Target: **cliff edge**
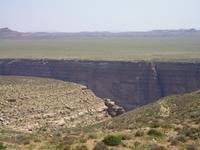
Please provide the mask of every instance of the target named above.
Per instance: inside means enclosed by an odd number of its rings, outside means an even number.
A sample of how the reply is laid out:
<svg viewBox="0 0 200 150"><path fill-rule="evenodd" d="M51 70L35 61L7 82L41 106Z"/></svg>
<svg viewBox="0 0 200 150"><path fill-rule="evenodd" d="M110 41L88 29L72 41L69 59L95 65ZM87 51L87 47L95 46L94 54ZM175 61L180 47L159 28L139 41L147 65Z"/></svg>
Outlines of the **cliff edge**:
<svg viewBox="0 0 200 150"><path fill-rule="evenodd" d="M79 83L85 85L95 93L99 97L112 99L117 104L128 110L147 104L160 98L166 96L174 94L185 93L193 91L200 89L200 63L172 62L148 62L142 61L134 62L112 61L90 61L68 60L35 59L0 59L0 75L32 76L41 77L45 77L57 79L70 82Z"/></svg>

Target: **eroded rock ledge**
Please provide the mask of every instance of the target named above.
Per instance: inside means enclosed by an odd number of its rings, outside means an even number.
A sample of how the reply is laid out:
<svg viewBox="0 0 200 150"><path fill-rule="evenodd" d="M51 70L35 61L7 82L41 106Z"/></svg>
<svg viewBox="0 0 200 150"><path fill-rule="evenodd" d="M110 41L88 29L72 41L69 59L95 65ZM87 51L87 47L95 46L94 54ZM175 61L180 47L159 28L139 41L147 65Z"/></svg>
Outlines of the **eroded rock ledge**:
<svg viewBox="0 0 200 150"><path fill-rule="evenodd" d="M86 126L100 122L110 118L110 116L107 112L107 107L102 99L95 96L93 92L84 86L77 84L73 83L69 83L57 80L28 77L15 77L0 77L0 126L13 129L18 131L22 131L29 132L40 130L53 130L59 128L67 128L81 126Z"/></svg>

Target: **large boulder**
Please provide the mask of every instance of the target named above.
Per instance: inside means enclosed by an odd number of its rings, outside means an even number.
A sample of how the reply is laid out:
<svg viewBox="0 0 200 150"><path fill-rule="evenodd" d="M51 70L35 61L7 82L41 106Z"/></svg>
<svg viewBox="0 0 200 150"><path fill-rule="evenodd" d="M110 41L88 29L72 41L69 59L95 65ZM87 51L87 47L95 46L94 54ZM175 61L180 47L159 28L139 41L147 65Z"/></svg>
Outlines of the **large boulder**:
<svg viewBox="0 0 200 150"><path fill-rule="evenodd" d="M115 103L115 102L110 99L104 99L105 101L105 105L109 108L107 110L109 115L112 117L114 117L122 114L126 111L122 108L124 107L119 106L116 104Z"/></svg>

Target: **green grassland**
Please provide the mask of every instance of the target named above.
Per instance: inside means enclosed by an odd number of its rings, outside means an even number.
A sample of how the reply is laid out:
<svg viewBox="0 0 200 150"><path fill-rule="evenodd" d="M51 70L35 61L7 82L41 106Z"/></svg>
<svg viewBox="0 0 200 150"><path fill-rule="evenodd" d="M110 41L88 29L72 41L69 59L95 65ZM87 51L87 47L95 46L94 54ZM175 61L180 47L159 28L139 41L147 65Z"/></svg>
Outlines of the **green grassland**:
<svg viewBox="0 0 200 150"><path fill-rule="evenodd" d="M60 39L52 39L44 40L46 39L36 40L31 39L29 40L0 40L0 58L40 58L63 59L72 59L95 60L128 60L126 61L135 60L173 60L177 61L198 60L200 59L200 37L176 37L148 38L142 37L138 38L124 37L94 38L86 38L70 37L72 38Z"/></svg>

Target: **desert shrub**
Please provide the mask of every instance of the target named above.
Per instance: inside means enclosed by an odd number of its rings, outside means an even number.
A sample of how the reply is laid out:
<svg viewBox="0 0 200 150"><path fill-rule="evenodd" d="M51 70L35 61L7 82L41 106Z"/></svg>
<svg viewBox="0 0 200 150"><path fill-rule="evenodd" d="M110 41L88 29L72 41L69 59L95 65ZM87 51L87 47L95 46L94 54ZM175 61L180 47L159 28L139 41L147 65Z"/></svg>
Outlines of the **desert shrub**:
<svg viewBox="0 0 200 150"><path fill-rule="evenodd" d="M107 136L103 139L103 143L106 145L111 146L116 146L120 144L121 144L122 137L120 136L109 135Z"/></svg>
<svg viewBox="0 0 200 150"><path fill-rule="evenodd" d="M175 131L179 132L180 130L181 132L181 128L179 127L175 127L174 130Z"/></svg>
<svg viewBox="0 0 200 150"><path fill-rule="evenodd" d="M193 140L199 139L200 137L200 129L196 128L183 128L183 132L182 130L183 134L184 134L188 137Z"/></svg>
<svg viewBox="0 0 200 150"><path fill-rule="evenodd" d="M156 144L152 144L154 145L151 145L151 150L167 150L164 146L160 146Z"/></svg>
<svg viewBox="0 0 200 150"><path fill-rule="evenodd" d="M169 123L164 123L160 126L163 128L168 129L174 128L174 125L173 125Z"/></svg>
<svg viewBox="0 0 200 150"><path fill-rule="evenodd" d="M135 135L136 137L140 137L144 135L144 131L139 130L137 131L136 131Z"/></svg>
<svg viewBox="0 0 200 150"><path fill-rule="evenodd" d="M131 135L129 134L122 134L118 136L121 136L122 140L130 140L131 139Z"/></svg>
<svg viewBox="0 0 200 150"><path fill-rule="evenodd" d="M98 136L94 133L92 133L88 135L88 138L91 139L96 139L97 137Z"/></svg>
<svg viewBox="0 0 200 150"><path fill-rule="evenodd" d="M102 142L98 142L95 146L93 150L108 150L107 146Z"/></svg>
<svg viewBox="0 0 200 150"><path fill-rule="evenodd" d="M137 148L141 143L137 141L134 142L134 147Z"/></svg>
<svg viewBox="0 0 200 150"><path fill-rule="evenodd" d="M132 148L132 150L151 150L151 145L146 143L144 144L140 143L140 144L136 146L134 145L133 147L129 147Z"/></svg>
<svg viewBox="0 0 200 150"><path fill-rule="evenodd" d="M162 133L154 129L150 129L148 132L148 135L158 138L162 137L164 135Z"/></svg>
<svg viewBox="0 0 200 150"><path fill-rule="evenodd" d="M200 124L200 118L199 118L195 120L195 124Z"/></svg>
<svg viewBox="0 0 200 150"><path fill-rule="evenodd" d="M159 119L157 121L153 121L150 125L151 128L156 128L160 127L168 129L173 128L173 125L169 122Z"/></svg>
<svg viewBox="0 0 200 150"><path fill-rule="evenodd" d="M6 145L5 147L3 143L0 143L0 150L5 150L6 149Z"/></svg>
<svg viewBox="0 0 200 150"><path fill-rule="evenodd" d="M184 136L186 135L177 135L177 137L175 139L181 142L183 142L183 143L187 141L186 137Z"/></svg>
<svg viewBox="0 0 200 150"><path fill-rule="evenodd" d="M122 140L130 140L132 137L129 135L122 135Z"/></svg>
<svg viewBox="0 0 200 150"><path fill-rule="evenodd" d="M81 143L85 143L87 141L87 137L83 136L80 136L78 139L79 142Z"/></svg>
<svg viewBox="0 0 200 150"><path fill-rule="evenodd" d="M37 138L33 140L35 141L33 142L38 143L42 141L38 138Z"/></svg>
<svg viewBox="0 0 200 150"><path fill-rule="evenodd" d="M14 140L15 143L20 144L24 144L25 145L30 143L29 138L27 136L21 135L17 135Z"/></svg>
<svg viewBox="0 0 200 150"><path fill-rule="evenodd" d="M186 146L186 150L198 150L198 147L196 145L192 144Z"/></svg>
<svg viewBox="0 0 200 150"><path fill-rule="evenodd" d="M152 122L150 125L151 128L156 128L160 127L160 123L156 122Z"/></svg>
<svg viewBox="0 0 200 150"><path fill-rule="evenodd" d="M77 145L75 148L75 150L88 150L87 146L85 145Z"/></svg>
<svg viewBox="0 0 200 150"><path fill-rule="evenodd" d="M72 136L65 136L63 139L64 143L70 145L74 144L75 140L76 142L76 137Z"/></svg>
<svg viewBox="0 0 200 150"><path fill-rule="evenodd" d="M169 142L172 143L170 144L174 146L178 145L179 141L175 138L170 139Z"/></svg>
<svg viewBox="0 0 200 150"><path fill-rule="evenodd" d="M184 136L186 140L186 138L188 138L192 140L196 140L200 139L200 128L194 128L188 127L184 127L184 128L178 131L178 136ZM183 142L187 141L185 140L183 141L181 142Z"/></svg>
<svg viewBox="0 0 200 150"><path fill-rule="evenodd" d="M193 111L195 112L191 112L190 115L191 118L194 119L198 118L200 116L200 112L198 111Z"/></svg>
<svg viewBox="0 0 200 150"><path fill-rule="evenodd" d="M31 142L27 139L28 140L24 140L23 143L25 145L29 145L30 143Z"/></svg>
<svg viewBox="0 0 200 150"><path fill-rule="evenodd" d="M56 147L56 149L63 150L70 150L71 146L64 143L59 143Z"/></svg>
<svg viewBox="0 0 200 150"><path fill-rule="evenodd" d="M54 133L54 136L56 136L60 137L62 134L62 133L58 131Z"/></svg>

